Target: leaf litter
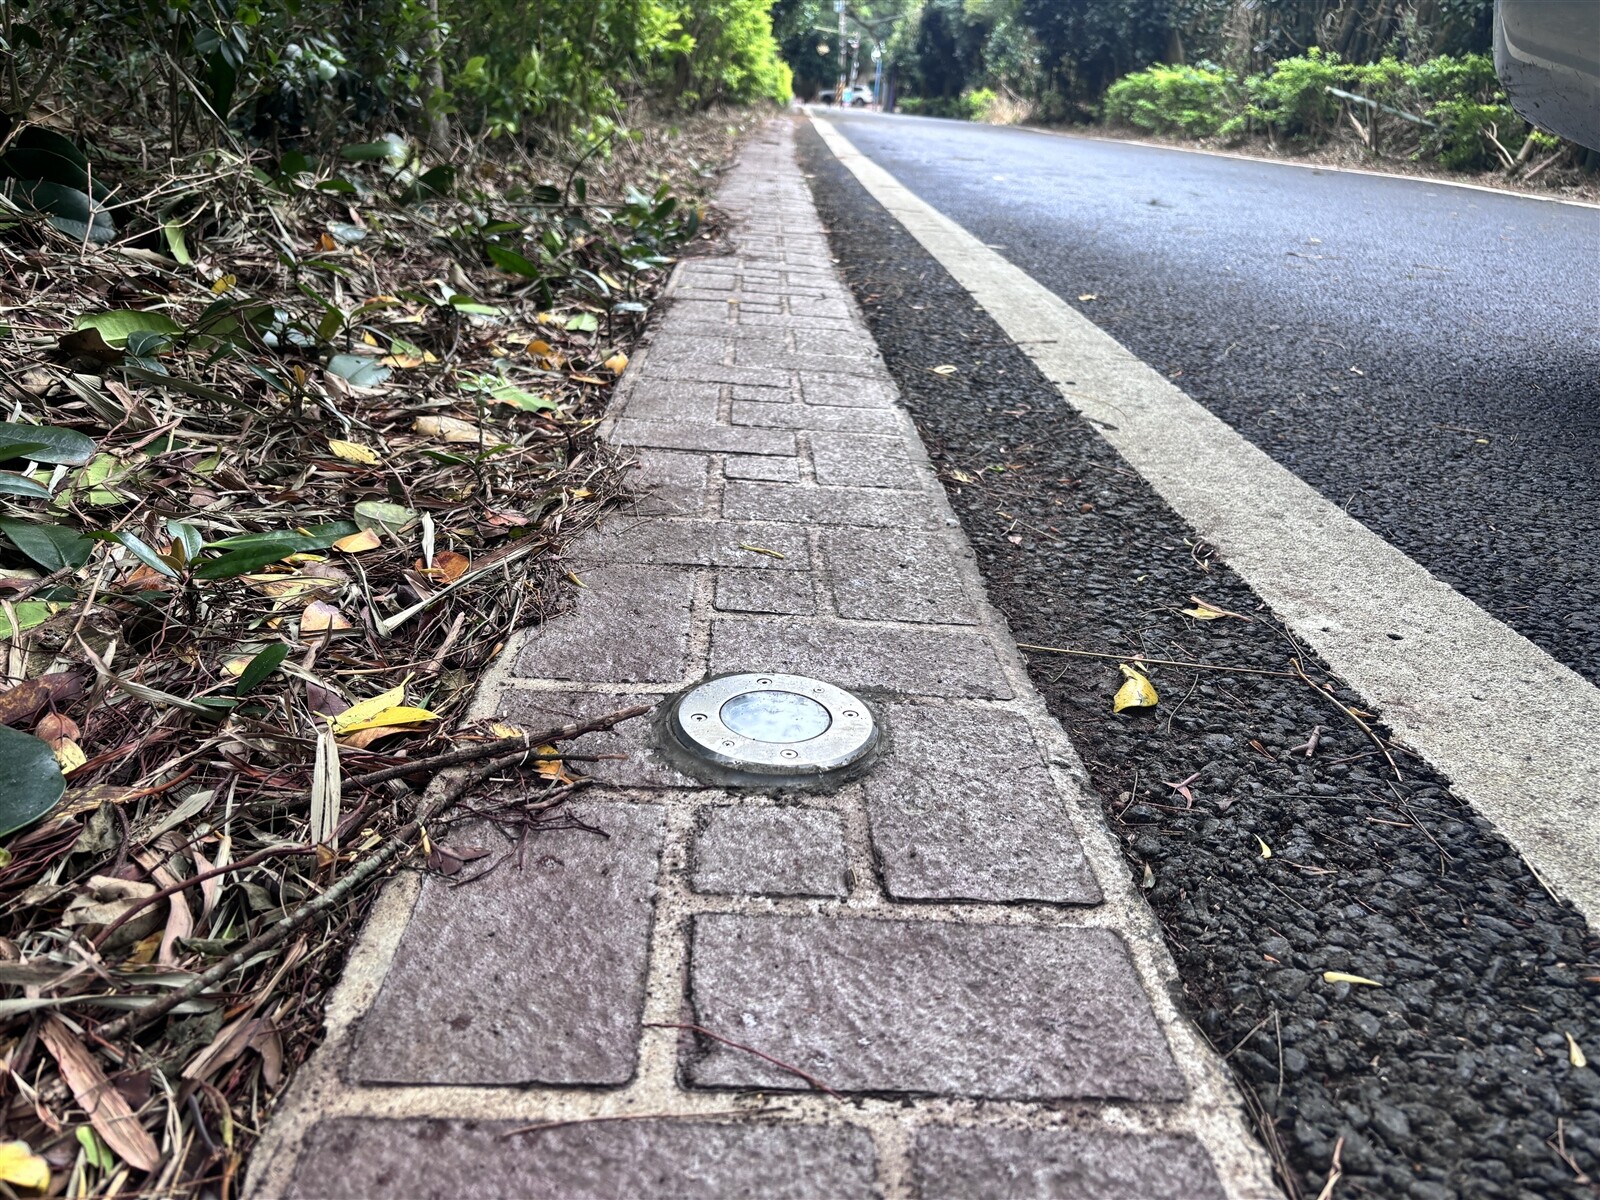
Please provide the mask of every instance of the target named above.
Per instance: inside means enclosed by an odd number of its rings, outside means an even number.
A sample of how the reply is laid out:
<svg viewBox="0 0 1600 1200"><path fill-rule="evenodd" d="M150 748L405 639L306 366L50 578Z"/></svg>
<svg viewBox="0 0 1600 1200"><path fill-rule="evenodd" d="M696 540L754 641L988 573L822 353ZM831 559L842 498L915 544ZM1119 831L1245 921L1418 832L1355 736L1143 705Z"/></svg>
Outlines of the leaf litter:
<svg viewBox="0 0 1600 1200"><path fill-rule="evenodd" d="M6 1065L0 1184L28 1189L230 1196L278 1091L321 1033L321 999L380 880L402 861L454 877L490 852L441 840L452 802L517 840L551 822L584 779L556 744L640 712L626 709L584 726L528 731L461 724L477 679L517 630L560 609L574 585L560 551L626 495L622 458L596 440L593 429L675 255L702 238L699 208L671 195L660 164L674 164L702 191L746 119L711 113L642 132L579 178L569 158L486 163L449 193L406 185L421 167L242 158L151 182L146 199L118 205L124 240L92 245L23 219L0 229L0 341L7 359L0 445L0 951L0 1053ZM468 800L469 788L492 771L519 773L491 806ZM653 192L631 187L627 173L656 175Z"/></svg>

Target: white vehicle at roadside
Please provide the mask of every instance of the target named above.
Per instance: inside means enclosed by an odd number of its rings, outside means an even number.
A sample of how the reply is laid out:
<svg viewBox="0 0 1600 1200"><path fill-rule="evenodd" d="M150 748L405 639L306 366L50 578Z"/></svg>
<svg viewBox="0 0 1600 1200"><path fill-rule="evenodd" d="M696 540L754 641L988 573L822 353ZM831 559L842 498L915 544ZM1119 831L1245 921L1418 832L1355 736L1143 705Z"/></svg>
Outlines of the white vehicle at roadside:
<svg viewBox="0 0 1600 1200"><path fill-rule="evenodd" d="M1600 0L1496 0L1493 35L1495 67L1513 108L1528 121L1541 128L1592 149L1600 150Z"/></svg>

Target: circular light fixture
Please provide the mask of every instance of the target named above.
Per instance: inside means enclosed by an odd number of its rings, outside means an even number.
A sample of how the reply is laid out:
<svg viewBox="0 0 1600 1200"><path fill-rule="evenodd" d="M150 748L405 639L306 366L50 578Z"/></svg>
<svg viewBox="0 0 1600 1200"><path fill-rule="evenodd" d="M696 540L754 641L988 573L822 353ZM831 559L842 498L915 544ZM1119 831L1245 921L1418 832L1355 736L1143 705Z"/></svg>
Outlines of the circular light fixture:
<svg viewBox="0 0 1600 1200"><path fill-rule="evenodd" d="M879 729L865 702L831 683L807 677L776 673L743 673L716 678L691 688L666 708L665 729L668 744L692 771L721 783L782 783L797 785L832 780L862 765L878 743Z"/></svg>

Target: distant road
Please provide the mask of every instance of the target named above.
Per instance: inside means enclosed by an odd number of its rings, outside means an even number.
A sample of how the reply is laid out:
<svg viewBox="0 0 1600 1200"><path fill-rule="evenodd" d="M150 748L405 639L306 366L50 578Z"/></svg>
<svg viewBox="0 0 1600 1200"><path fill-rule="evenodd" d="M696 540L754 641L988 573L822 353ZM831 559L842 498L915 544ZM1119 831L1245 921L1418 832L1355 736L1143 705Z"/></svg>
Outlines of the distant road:
<svg viewBox="0 0 1600 1200"><path fill-rule="evenodd" d="M1600 209L1420 181L1337 172L957 122L832 111L826 115L855 146L928 203L1010 259L1351 515L1590 681L1600 677Z"/></svg>

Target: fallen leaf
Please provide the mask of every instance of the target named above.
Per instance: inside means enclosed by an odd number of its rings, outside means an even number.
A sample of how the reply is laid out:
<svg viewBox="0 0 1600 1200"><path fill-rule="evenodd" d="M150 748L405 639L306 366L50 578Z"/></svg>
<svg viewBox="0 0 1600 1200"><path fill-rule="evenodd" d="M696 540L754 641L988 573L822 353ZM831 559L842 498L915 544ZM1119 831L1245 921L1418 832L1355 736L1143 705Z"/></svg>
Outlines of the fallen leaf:
<svg viewBox="0 0 1600 1200"><path fill-rule="evenodd" d="M352 721L348 720L352 708L335 721L336 731L342 734L348 734L370 729L412 725L437 720L437 714L424 709L402 705L384 709L369 718Z"/></svg>
<svg viewBox="0 0 1600 1200"><path fill-rule="evenodd" d="M958 368L955 365L943 364L930 369L932 373L943 376L949 376L957 373Z"/></svg>
<svg viewBox="0 0 1600 1200"><path fill-rule="evenodd" d="M615 374L619 375L625 370L629 363L629 358L626 354L619 351L606 359L603 365Z"/></svg>
<svg viewBox="0 0 1600 1200"><path fill-rule="evenodd" d="M488 856L489 850L474 846L455 846L435 843L431 845L427 859L429 868L447 876L457 875L464 864Z"/></svg>
<svg viewBox="0 0 1600 1200"><path fill-rule="evenodd" d="M339 609L323 601L317 600L308 604L302 612L300 620L300 634L317 633L353 629L352 623Z"/></svg>
<svg viewBox="0 0 1600 1200"><path fill-rule="evenodd" d="M1193 607L1182 610L1183 614L1199 620L1213 620L1230 617L1250 622L1252 618L1214 605L1193 594L1190 598Z"/></svg>
<svg viewBox="0 0 1600 1200"><path fill-rule="evenodd" d="M564 764L559 758L547 758L536 761L534 765L537 774L543 779L562 784L571 784L577 781L565 771ZM554 745L544 745L536 748L536 754L553 755L559 753Z"/></svg>
<svg viewBox="0 0 1600 1200"><path fill-rule="evenodd" d="M1580 1069L1587 1066L1587 1059L1583 1051L1571 1033L1564 1031L1569 1050L1569 1061L1572 1066Z"/></svg>
<svg viewBox="0 0 1600 1200"><path fill-rule="evenodd" d="M61 1075L96 1131L123 1160L141 1171L154 1171L160 1162L160 1152L155 1142L142 1126L124 1098L109 1081L91 1054L58 1016L52 1014L45 1017L39 1029L39 1037L58 1064Z"/></svg>
<svg viewBox="0 0 1600 1200"><path fill-rule="evenodd" d="M1268 844L1258 835L1252 835L1256 837L1260 851L1261 858L1265 859L1269 859L1273 857L1273 852Z"/></svg>
<svg viewBox="0 0 1600 1200"><path fill-rule="evenodd" d="M369 530L363 529L354 534L336 540L333 544L333 548L348 553L359 553L379 548L382 544L381 540L376 534Z"/></svg>
<svg viewBox="0 0 1600 1200"><path fill-rule="evenodd" d="M1323 976L1324 981L1331 984L1344 983L1376 987L1384 986L1376 981L1362 976L1336 971L1324 971Z"/></svg>
<svg viewBox="0 0 1600 1200"><path fill-rule="evenodd" d="M42 708L67 704L84 692L84 676L71 672L58 672L39 676L20 683L0 693L0 724L14 725L29 719Z"/></svg>
<svg viewBox="0 0 1600 1200"><path fill-rule="evenodd" d="M1091 293L1087 293L1078 295L1078 300L1081 302L1089 302L1097 300L1098 298L1097 294Z"/></svg>
<svg viewBox="0 0 1600 1200"><path fill-rule="evenodd" d="M516 738L525 736L525 731L520 727L501 722L495 722L490 724L490 730L497 738Z"/></svg>
<svg viewBox="0 0 1600 1200"><path fill-rule="evenodd" d="M237 276L233 274L223 274L211 286L212 295L221 295L237 285Z"/></svg>
<svg viewBox="0 0 1600 1200"><path fill-rule="evenodd" d="M375 697L353 704L337 715L333 724L334 734L341 734L348 731L350 726L358 722L365 722L379 713L403 704L406 686L402 684Z"/></svg>
<svg viewBox="0 0 1600 1200"><path fill-rule="evenodd" d="M378 452L369 447L359 443L330 438L327 445L335 456L343 460L363 465L379 465L382 460Z"/></svg>
<svg viewBox="0 0 1600 1200"><path fill-rule="evenodd" d="M63 774L69 773L85 765L87 758L85 751L72 738L64 738L53 744L53 751Z"/></svg>
<svg viewBox="0 0 1600 1200"><path fill-rule="evenodd" d="M780 560L786 560L786 554L777 550L753 544L740 543L738 549L771 557Z"/></svg>
<svg viewBox="0 0 1600 1200"><path fill-rule="evenodd" d="M479 427L471 422L448 416L430 416L417 417L412 426L413 432L426 436L438 438L447 443L475 443L482 440L482 432Z"/></svg>
<svg viewBox="0 0 1600 1200"><path fill-rule="evenodd" d="M19 1187L42 1191L48 1189L50 1182L50 1169L45 1159L32 1153L27 1143L22 1141L0 1143L0 1181Z"/></svg>
<svg viewBox="0 0 1600 1200"><path fill-rule="evenodd" d="M417 512L403 505L381 500L362 500L354 506L354 517L360 527L375 533L386 533L397 535L419 520Z"/></svg>
<svg viewBox="0 0 1600 1200"><path fill-rule="evenodd" d="M1113 705L1114 712L1118 713L1130 707L1145 708L1156 706L1159 700L1159 694L1151 682L1145 675L1126 664L1119 664L1119 669L1126 678L1115 694Z"/></svg>
<svg viewBox="0 0 1600 1200"><path fill-rule="evenodd" d="M441 582L450 583L460 578L471 567L470 559L459 553L447 550L438 552L434 557L434 566L426 567L421 559L415 561L414 568L418 573Z"/></svg>

